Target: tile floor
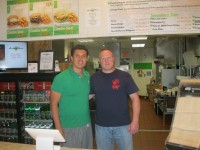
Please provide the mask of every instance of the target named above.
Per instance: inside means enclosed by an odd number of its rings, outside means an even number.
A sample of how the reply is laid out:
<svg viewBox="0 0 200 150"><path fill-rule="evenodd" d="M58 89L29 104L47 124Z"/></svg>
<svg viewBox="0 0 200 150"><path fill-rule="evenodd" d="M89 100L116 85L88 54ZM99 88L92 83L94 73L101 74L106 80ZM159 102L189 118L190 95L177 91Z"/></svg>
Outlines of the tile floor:
<svg viewBox="0 0 200 150"><path fill-rule="evenodd" d="M133 137L134 141L134 150L166 150L165 143L165 141L169 133L170 125L171 125L172 115L170 115L166 116L165 126L164 124L163 126L163 118L161 113L160 113L157 115L154 108L154 104L153 102L146 99L141 98L141 105L140 124L140 128L139 133L138 133Z"/></svg>

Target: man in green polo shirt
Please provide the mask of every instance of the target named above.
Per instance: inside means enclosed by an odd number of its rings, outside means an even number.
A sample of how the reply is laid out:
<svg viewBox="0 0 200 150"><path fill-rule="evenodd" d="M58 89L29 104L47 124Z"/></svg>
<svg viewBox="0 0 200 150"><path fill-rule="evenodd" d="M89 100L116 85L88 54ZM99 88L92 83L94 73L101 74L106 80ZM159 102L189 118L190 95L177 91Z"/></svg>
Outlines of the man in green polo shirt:
<svg viewBox="0 0 200 150"><path fill-rule="evenodd" d="M64 137L66 142L61 145L65 147L80 148L93 148L93 143L91 123L89 108L89 101L88 99L90 87L89 82L89 73L84 70L87 61L88 55L88 51L86 47L82 45L75 45L71 50L71 55L72 65L67 69L60 73L54 78L51 88L51 106L52 116L56 127Z"/></svg>

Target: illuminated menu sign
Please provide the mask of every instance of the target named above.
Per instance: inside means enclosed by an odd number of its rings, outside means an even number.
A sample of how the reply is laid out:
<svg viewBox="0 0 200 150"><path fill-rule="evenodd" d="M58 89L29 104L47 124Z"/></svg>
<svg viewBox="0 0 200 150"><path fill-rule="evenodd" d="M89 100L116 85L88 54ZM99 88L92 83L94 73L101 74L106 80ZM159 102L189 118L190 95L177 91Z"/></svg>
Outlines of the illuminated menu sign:
<svg viewBox="0 0 200 150"><path fill-rule="evenodd" d="M7 38L15 38L34 37L38 37L58 35L79 34L79 19L78 12L79 14L78 5L78 0L22 0L8 0L7 3Z"/></svg>

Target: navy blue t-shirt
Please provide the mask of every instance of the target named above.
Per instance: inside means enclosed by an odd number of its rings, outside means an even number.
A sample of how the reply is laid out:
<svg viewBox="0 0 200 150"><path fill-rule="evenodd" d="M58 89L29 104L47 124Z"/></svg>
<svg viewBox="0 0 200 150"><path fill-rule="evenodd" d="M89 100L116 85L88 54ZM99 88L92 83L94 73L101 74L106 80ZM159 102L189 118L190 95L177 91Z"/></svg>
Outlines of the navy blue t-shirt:
<svg viewBox="0 0 200 150"><path fill-rule="evenodd" d="M96 108L95 119L95 123L101 126L109 127L113 127L126 125L130 124L131 120L129 111L128 106L128 99L129 95L138 91L139 90L137 86L129 73L116 69L111 73L103 73L102 70L97 71L96 73L91 76L90 81L91 87L90 94L95 94Z"/></svg>

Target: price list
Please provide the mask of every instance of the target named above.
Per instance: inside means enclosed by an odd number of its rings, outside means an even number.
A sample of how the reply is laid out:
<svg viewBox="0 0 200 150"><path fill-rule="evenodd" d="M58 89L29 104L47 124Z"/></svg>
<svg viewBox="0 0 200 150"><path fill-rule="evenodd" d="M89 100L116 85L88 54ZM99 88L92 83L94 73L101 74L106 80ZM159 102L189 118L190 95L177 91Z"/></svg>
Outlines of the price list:
<svg viewBox="0 0 200 150"><path fill-rule="evenodd" d="M140 1L142 0L135 1L131 1L125 0L117 1L109 0L108 4L110 20L109 25L109 29L110 33L130 32L135 33L156 33L154 32L161 33L165 33L190 32L195 32L200 30L200 17L199 13L200 7L200 1L193 0L189 1L185 0L180 2L179 0L175 2L170 0L162 1Z"/></svg>

